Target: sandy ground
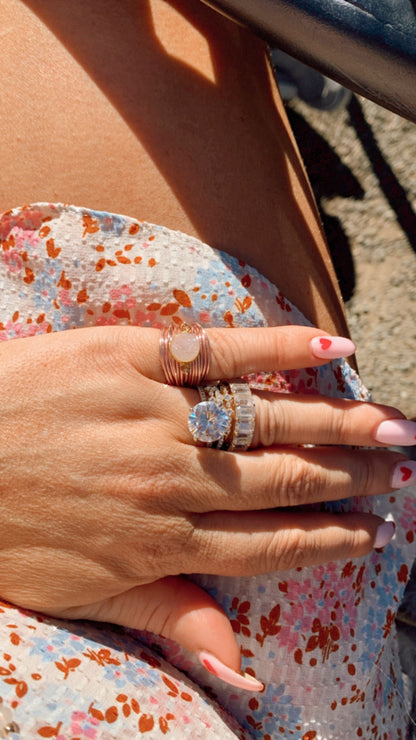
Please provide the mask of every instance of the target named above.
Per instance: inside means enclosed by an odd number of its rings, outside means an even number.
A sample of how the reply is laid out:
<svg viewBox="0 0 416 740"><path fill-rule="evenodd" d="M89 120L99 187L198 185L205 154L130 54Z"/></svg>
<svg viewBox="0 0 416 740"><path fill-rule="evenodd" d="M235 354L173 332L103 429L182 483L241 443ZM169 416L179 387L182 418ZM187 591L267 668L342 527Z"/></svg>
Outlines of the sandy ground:
<svg viewBox="0 0 416 740"><path fill-rule="evenodd" d="M375 401L399 406L410 418L416 416L416 126L363 98L353 97L347 109L330 112L316 111L299 101L289 102L288 112L311 179L321 212L346 303L352 338L357 344L357 357L362 378L372 392Z"/></svg>

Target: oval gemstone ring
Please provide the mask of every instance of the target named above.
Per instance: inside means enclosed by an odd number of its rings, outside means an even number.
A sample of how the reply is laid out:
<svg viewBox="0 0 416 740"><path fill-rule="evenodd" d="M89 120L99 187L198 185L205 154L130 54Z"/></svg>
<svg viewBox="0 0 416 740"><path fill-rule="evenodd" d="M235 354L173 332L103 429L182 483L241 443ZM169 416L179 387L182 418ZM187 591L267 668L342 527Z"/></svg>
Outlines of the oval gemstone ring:
<svg viewBox="0 0 416 740"><path fill-rule="evenodd" d="M203 382L208 373L210 361L210 350L208 338L204 329L196 322L189 325L185 323L179 324L172 322L169 326L164 328L160 340L160 355L162 367L166 380L170 385L187 386L196 386Z"/></svg>

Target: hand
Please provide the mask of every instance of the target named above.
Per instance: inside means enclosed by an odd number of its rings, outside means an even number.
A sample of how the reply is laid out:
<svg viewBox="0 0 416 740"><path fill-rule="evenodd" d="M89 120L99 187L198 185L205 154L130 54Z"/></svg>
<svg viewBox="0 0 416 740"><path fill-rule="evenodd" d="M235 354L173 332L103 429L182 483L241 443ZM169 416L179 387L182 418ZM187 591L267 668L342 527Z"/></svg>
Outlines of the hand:
<svg viewBox="0 0 416 740"><path fill-rule="evenodd" d="M386 538L386 525L376 516L361 513L335 514L287 510L293 506L359 495L384 494L399 484L404 457L387 450L351 450L333 445L375 445L397 441L389 436L396 428L403 443L414 444L416 427L393 408L317 397L256 394L257 414L254 450L238 454L196 446L186 425L190 408L200 400L197 390L165 386L158 353L159 331L150 329L107 327L63 332L1 344L0 351L2 410L0 421L0 517L1 525L0 580L2 597L21 606L61 617L101 620L153 631L175 640L194 652L207 651L238 671L239 650L227 618L209 595L177 574L199 572L230 575L253 574L364 555ZM324 363L313 354L311 340L323 333L303 326L265 329L209 329L212 356L210 379L229 378L259 370L297 368ZM314 443L316 448L287 447L299 443Z"/></svg>

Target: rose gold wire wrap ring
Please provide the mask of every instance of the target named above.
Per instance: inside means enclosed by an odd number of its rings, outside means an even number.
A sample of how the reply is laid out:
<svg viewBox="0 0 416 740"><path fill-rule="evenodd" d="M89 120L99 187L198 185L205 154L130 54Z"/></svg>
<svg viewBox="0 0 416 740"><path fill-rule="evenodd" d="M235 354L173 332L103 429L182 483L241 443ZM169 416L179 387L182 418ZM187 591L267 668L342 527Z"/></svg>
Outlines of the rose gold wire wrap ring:
<svg viewBox="0 0 416 740"><path fill-rule="evenodd" d="M184 386L197 386L201 384L208 374L210 362L210 348L208 338L204 329L197 323L176 325L173 321L168 327L163 328L159 347L162 367L167 383L171 385Z"/></svg>

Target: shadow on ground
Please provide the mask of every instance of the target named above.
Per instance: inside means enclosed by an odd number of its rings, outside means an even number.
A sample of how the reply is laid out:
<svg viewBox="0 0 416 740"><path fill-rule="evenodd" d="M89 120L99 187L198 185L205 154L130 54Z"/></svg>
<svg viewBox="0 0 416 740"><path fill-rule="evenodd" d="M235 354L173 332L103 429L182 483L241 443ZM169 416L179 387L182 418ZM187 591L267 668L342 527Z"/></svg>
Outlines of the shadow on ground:
<svg viewBox="0 0 416 740"><path fill-rule="evenodd" d="M297 111L289 107L287 113L308 173L321 216L344 301L348 301L354 295L355 281L355 269L349 240L341 222L337 217L328 214L325 209L325 200L337 197L363 200L365 193L363 187L351 169L343 163L341 159L322 135ZM368 164L377 179L380 189L394 213L397 221L412 248L416 253L416 216L405 190L379 146L372 128L365 116L362 105L357 97L353 96L347 108L348 116L347 124L352 128L365 153Z"/></svg>
<svg viewBox="0 0 416 740"><path fill-rule="evenodd" d="M335 197L363 199L364 191L359 181L322 136L296 111L289 108L287 113L310 179L322 220L344 301L348 301L354 293L355 281L355 270L350 246L348 238L339 219L326 213L323 201Z"/></svg>
<svg viewBox="0 0 416 740"><path fill-rule="evenodd" d="M382 153L372 129L365 117L362 106L357 98L353 96L348 106L349 123L353 128L366 154L374 174L377 178L381 190L395 214L397 221L404 233L412 249L416 252L416 215L408 199L406 191L399 181L392 168Z"/></svg>

